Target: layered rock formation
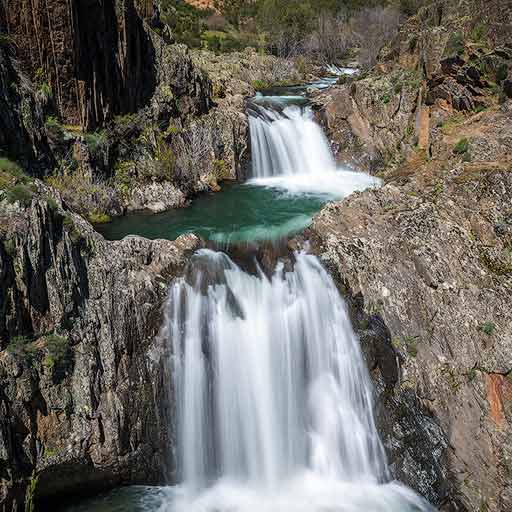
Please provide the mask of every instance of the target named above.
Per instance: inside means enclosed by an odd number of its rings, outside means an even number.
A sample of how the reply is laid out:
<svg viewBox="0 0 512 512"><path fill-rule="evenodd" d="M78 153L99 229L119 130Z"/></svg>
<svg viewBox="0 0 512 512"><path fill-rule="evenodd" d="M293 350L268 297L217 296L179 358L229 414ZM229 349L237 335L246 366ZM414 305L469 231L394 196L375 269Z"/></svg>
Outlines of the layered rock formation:
<svg viewBox="0 0 512 512"><path fill-rule="evenodd" d="M11 50L7 45L0 45L0 148L4 149L8 155L20 162L23 166L30 168L35 175L42 176L52 164L53 160L42 121L41 106L30 85L16 67L16 62L13 58Z"/></svg>
<svg viewBox="0 0 512 512"><path fill-rule="evenodd" d="M472 3L436 2L406 24L395 42L382 52L378 67L356 80L341 84L315 99L340 161L360 163L381 176L386 184L379 190L356 194L341 204L330 205L316 218L308 236L352 304L353 316L378 386L379 420L395 475L422 493L443 510L502 511L511 509L510 461L512 369L511 260L512 227L509 202L512 171L511 101L507 100L507 82L512 56L502 23L511 13L491 2L483 12L488 31L477 44L475 30L483 19Z"/></svg>
<svg viewBox="0 0 512 512"><path fill-rule="evenodd" d="M169 280L180 272L191 252L198 248L200 242L193 236L182 237L175 242L147 240L133 236L117 243L108 243L80 217L67 210L49 189L36 182L30 206L1 202L0 261L0 498L4 510L21 510L28 482L37 473L36 495L39 500L61 498L69 494L78 495L125 483L161 483L173 470L173 462L168 459L169 433L165 419L167 403L163 353L156 337L160 324L160 306L164 302Z"/></svg>
<svg viewBox="0 0 512 512"><path fill-rule="evenodd" d="M58 112L69 124L79 124L89 129L94 129L115 115L135 111L150 97L154 88L154 52L147 33L143 26L143 19L153 17L153 2L128 0L109 0L102 2L95 0L82 1L52 0L44 2L16 1L5 2L6 26L16 44L21 62L34 81L45 82L52 87Z"/></svg>

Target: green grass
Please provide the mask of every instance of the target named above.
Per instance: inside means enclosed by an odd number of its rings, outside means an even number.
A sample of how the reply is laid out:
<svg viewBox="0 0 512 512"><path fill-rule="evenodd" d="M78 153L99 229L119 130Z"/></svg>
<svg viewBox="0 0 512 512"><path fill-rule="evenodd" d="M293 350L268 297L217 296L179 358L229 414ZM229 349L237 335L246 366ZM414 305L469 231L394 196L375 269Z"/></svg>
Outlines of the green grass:
<svg viewBox="0 0 512 512"><path fill-rule="evenodd" d="M491 336L494 332L496 328L495 324L492 322L488 321L483 323L479 326L479 330L487 335Z"/></svg>
<svg viewBox="0 0 512 512"><path fill-rule="evenodd" d="M7 201L12 204L19 202L21 205L26 206L30 205L33 195L33 193L30 188L23 184L12 185L7 191L6 196Z"/></svg>
<svg viewBox="0 0 512 512"><path fill-rule="evenodd" d="M453 150L456 154L462 155L468 151L469 149L469 141L467 138L463 138L458 141Z"/></svg>

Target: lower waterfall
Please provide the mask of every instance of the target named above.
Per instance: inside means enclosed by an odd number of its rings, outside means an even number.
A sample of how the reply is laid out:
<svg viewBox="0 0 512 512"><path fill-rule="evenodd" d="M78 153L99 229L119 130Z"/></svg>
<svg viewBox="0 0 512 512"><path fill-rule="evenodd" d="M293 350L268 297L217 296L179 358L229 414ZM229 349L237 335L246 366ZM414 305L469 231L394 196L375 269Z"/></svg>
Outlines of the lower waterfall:
<svg viewBox="0 0 512 512"><path fill-rule="evenodd" d="M345 512L408 512L433 510L428 504L411 490L396 482L390 482L385 453L374 423L371 381L344 302L331 279L316 257L303 253L295 254L293 266L278 263L271 278L260 269L255 275L244 271L223 253L201 250L192 258L189 274L172 285L167 306L164 332L172 346L171 366L177 411L178 462L183 492L171 510L196 511L240 511L249 512L335 510Z"/></svg>

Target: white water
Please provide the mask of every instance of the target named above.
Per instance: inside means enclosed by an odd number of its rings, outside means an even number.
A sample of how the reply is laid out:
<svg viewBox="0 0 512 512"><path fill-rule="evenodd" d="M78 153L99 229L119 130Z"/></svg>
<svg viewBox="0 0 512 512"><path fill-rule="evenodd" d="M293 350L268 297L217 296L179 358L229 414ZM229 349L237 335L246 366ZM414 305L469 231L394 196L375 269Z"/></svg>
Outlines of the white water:
<svg viewBox="0 0 512 512"><path fill-rule="evenodd" d="M260 270L255 276L238 267L226 254L203 250L194 255L188 276L175 282L171 287L163 333L171 342L178 439L178 463L182 484L159 509L163 511L194 512L425 512L433 509L410 489L390 480L385 454L374 423L371 382L344 303L333 282L316 257L302 253L295 254L293 269L286 270L281 262L270 279ZM378 185L378 181L368 175L337 169L327 141L308 108L287 107L280 113L259 105L250 118L255 182L265 186L278 186L293 192L326 194L342 198L354 191Z"/></svg>
<svg viewBox="0 0 512 512"><path fill-rule="evenodd" d="M318 124L314 121L311 109L294 106L285 107L281 112L258 105L257 110L258 115L249 116L251 138L252 158L253 163L251 184L281 188L293 193L305 193L324 194L336 199L341 199L356 191L380 185L380 180L361 172L355 172L337 167L328 141Z"/></svg>
<svg viewBox="0 0 512 512"><path fill-rule="evenodd" d="M331 279L314 256L297 254L293 271L286 271L280 263L270 279L261 273L253 276L239 268L225 254L204 250L195 255L192 264L193 281L179 280L172 287L167 307L166 333L172 341L173 350L172 365L177 404L179 461L183 483L182 494L172 506L177 511L282 512L333 510L347 512L406 512L431 510L427 504L410 490L397 483L386 483L389 479L384 452L374 424L371 382L344 304Z"/></svg>

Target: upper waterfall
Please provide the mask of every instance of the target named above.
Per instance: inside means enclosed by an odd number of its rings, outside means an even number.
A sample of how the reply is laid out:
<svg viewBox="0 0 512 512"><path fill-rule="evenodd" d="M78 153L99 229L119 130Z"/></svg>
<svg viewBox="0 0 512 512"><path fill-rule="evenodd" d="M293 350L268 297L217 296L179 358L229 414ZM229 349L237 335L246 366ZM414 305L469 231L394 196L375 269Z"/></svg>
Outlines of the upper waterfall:
<svg viewBox="0 0 512 512"><path fill-rule="evenodd" d="M344 167L337 166L328 140L319 125L314 119L313 112L309 106L287 105L286 98L258 97L250 104L249 113L252 159L251 184L283 189L292 193L321 195L331 199L342 199L354 192L381 185L380 180L365 173L352 171Z"/></svg>
<svg viewBox="0 0 512 512"><path fill-rule="evenodd" d="M256 178L264 178L282 175L292 175L332 172L337 169L327 140L319 125L313 119L313 113L309 107L290 106L279 112L259 105L252 110L253 114L249 117L253 163L252 168L252 175Z"/></svg>

